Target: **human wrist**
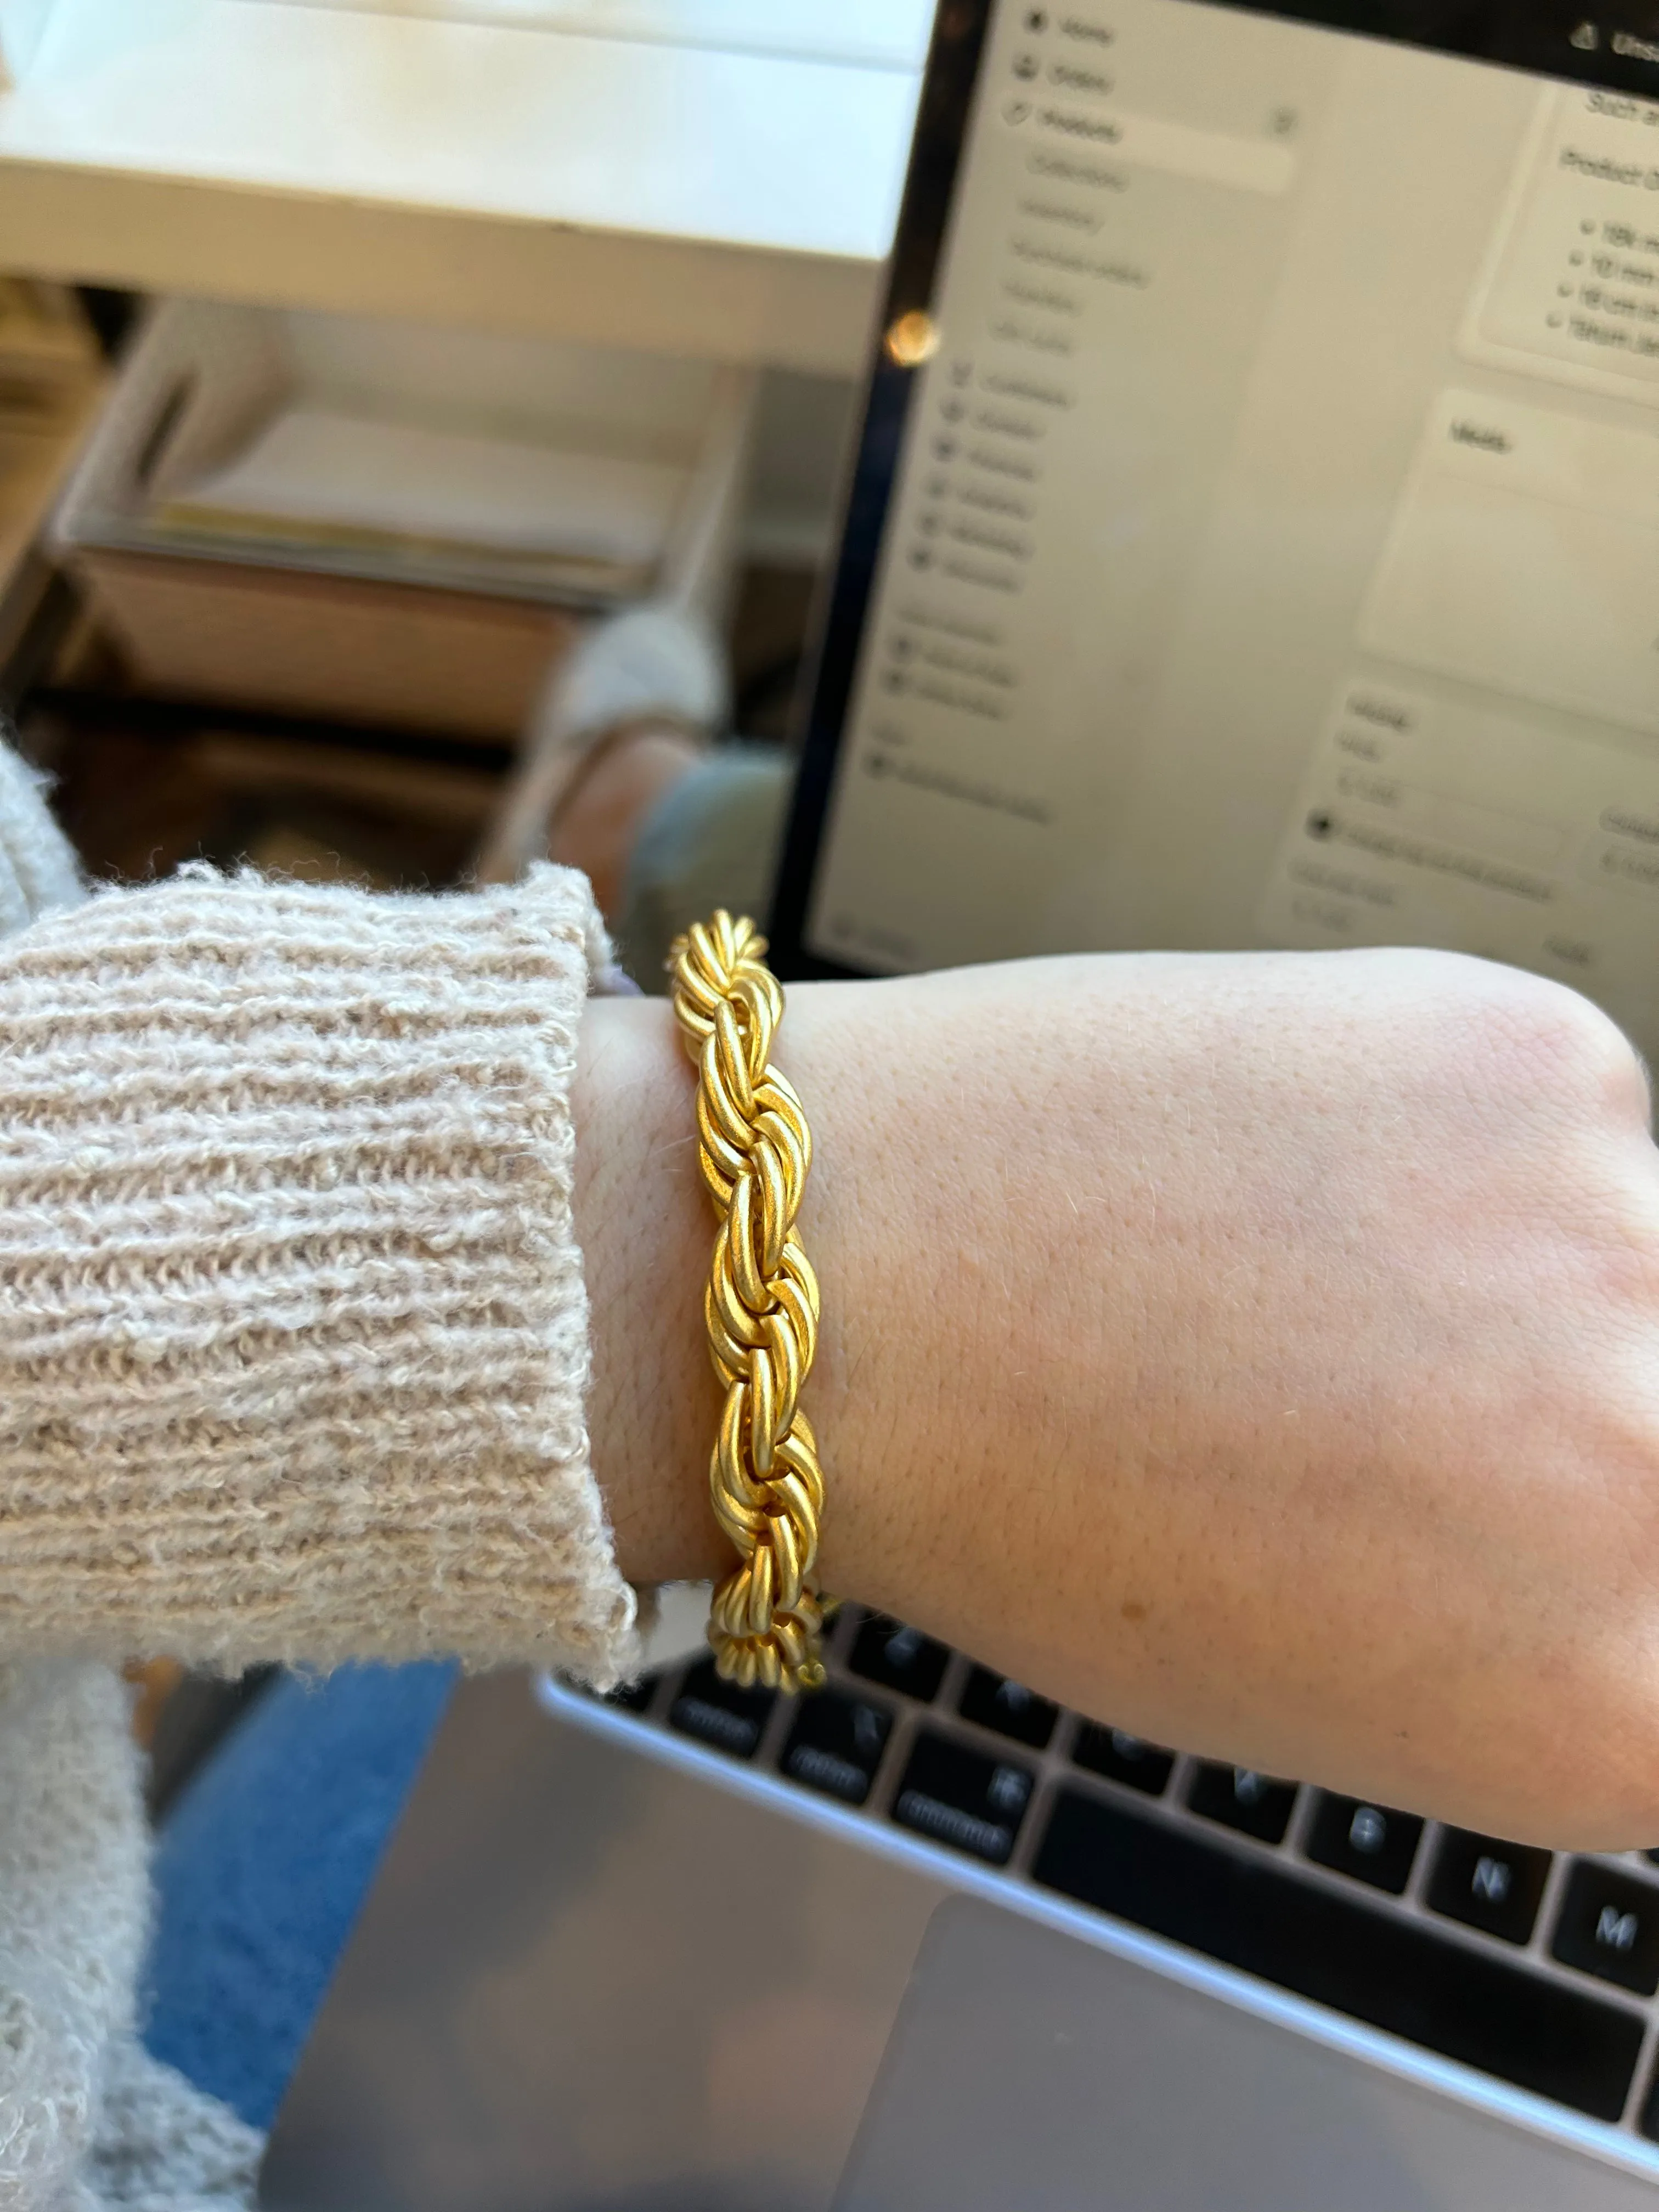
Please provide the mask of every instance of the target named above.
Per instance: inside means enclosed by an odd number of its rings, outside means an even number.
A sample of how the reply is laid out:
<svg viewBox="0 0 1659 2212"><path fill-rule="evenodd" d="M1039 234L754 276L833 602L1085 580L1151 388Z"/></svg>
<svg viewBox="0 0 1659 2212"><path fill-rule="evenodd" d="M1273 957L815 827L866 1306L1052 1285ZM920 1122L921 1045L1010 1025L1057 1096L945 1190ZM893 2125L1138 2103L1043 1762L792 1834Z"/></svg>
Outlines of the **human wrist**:
<svg viewBox="0 0 1659 2212"><path fill-rule="evenodd" d="M573 1103L575 1143L574 1215L589 1300L592 1370L587 1406L590 1455L625 1577L641 1586L713 1577L728 1564L708 1506L706 1477L713 1401L701 1323L701 1298L711 1231L696 1159L695 1078L680 1046L669 1006L659 999L592 998L583 1012Z"/></svg>
<svg viewBox="0 0 1659 2212"><path fill-rule="evenodd" d="M912 1052L907 1022L924 987L896 981L791 986L775 1060L801 1097L813 1134L813 1166L799 1221L823 1295L817 1359L802 1401L818 1438L827 1486L818 1570L825 1590L900 1613L927 1609L951 1504L962 1497L963 1445L945 1376L962 1313L955 1261L961 1238L946 1231L960 1194L942 1189L928 1151L941 1088L933 1068Z"/></svg>

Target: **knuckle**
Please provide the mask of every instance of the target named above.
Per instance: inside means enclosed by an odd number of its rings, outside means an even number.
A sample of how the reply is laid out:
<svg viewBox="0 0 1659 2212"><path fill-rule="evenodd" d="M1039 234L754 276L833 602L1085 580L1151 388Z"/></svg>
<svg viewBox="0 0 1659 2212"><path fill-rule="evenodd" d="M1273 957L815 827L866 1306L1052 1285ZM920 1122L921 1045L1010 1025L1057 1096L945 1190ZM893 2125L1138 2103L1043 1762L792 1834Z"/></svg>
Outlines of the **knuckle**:
<svg viewBox="0 0 1659 2212"><path fill-rule="evenodd" d="M1571 1085L1598 1095L1639 1092L1645 1109L1647 1097L1645 1073L1635 1049L1619 1025L1588 999L1558 986L1547 992L1547 1008L1540 1006L1538 1018L1544 1042L1555 1056L1564 1078Z"/></svg>
<svg viewBox="0 0 1659 2212"><path fill-rule="evenodd" d="M1659 1784L1655 1778L1655 1749L1659 1739L1659 1723L1648 1670L1634 1665L1623 1682L1605 1684L1597 1697L1583 1698L1565 1717L1565 1737L1577 1747L1559 1794L1564 1819L1577 1832L1562 1838L1569 1847L1619 1850L1646 1849L1659 1832Z"/></svg>
<svg viewBox="0 0 1659 2212"><path fill-rule="evenodd" d="M1534 1099L1555 1103L1581 1119L1587 1112L1624 1120L1634 1115L1645 1123L1650 1119L1651 1102L1646 1068L1634 1046L1616 1023L1592 1001L1565 985L1516 970L1495 969L1474 1017L1487 1043L1498 1055L1518 1057L1510 1080L1524 1084Z"/></svg>

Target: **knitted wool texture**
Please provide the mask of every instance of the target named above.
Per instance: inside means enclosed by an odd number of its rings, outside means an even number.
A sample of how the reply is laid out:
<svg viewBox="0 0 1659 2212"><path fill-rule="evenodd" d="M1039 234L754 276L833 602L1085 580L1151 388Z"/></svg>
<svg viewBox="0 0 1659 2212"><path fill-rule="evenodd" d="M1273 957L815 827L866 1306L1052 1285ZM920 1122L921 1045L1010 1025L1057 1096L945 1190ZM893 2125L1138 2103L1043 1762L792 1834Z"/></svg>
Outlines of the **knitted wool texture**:
<svg viewBox="0 0 1659 2212"><path fill-rule="evenodd" d="M94 1661L0 1662L0 2212L241 2212L252 2203L260 2140L253 2131L143 2051L133 2031L133 1984L144 1940L149 1905L138 1759L130 1729L130 1699L112 1671ZM0 744L0 937L82 896L72 856L46 811L36 780Z"/></svg>
<svg viewBox="0 0 1659 2212"><path fill-rule="evenodd" d="M106 891L0 947L0 1647L118 1656L148 1651L219 1663L456 1653L479 1665L541 1659L609 1683L632 1657L633 1595L617 1574L586 1452L586 1305L571 1213L574 1140L568 1105L580 1008L606 951L582 880L544 865L520 885L461 896L384 896L193 872L145 891Z"/></svg>
<svg viewBox="0 0 1659 2212"><path fill-rule="evenodd" d="M0 1666L0 2206L6 2212L240 2212L252 2203L261 2140L256 2131L143 2051L134 2032L134 1988L149 1915L145 1833L128 1697L112 1670L94 1662L71 1660Z"/></svg>
<svg viewBox="0 0 1659 2212"><path fill-rule="evenodd" d="M633 1597L617 1577L585 1452L586 1304L572 1232L569 1096L579 1011L605 950L585 884L547 869L520 890L434 902L194 878L142 893L109 893L0 947L0 2212L241 2212L252 2202L258 2136L142 2050L134 2033L134 1984L149 1911L138 1768L124 1689L100 1656L162 1650L222 1661L453 1649L477 1661L542 1656L606 1682L633 1662ZM26 772L0 746L0 933L80 897L74 865Z"/></svg>

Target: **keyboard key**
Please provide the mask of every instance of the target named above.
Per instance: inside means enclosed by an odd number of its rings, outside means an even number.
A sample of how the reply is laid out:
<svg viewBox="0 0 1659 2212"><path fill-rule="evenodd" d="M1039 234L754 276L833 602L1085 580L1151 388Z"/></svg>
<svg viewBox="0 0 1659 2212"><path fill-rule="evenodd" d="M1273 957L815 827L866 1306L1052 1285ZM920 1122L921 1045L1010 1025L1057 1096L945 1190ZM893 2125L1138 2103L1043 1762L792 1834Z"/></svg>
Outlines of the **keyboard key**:
<svg viewBox="0 0 1659 2212"><path fill-rule="evenodd" d="M1515 1944L1525 1944L1531 1934L1552 1858L1548 1852L1450 1827L1444 1833L1431 1878L1427 1899L1431 1909Z"/></svg>
<svg viewBox="0 0 1659 2212"><path fill-rule="evenodd" d="M601 1702L636 1713L644 1711L649 1704L659 1675L646 1675L635 1682L621 1685L603 1694Z"/></svg>
<svg viewBox="0 0 1659 2212"><path fill-rule="evenodd" d="M1396 1896L1404 1892L1425 1825L1420 1818L1362 1801L1320 1793L1307 1844L1308 1856L1313 1860Z"/></svg>
<svg viewBox="0 0 1659 2212"><path fill-rule="evenodd" d="M869 1615L859 1629L848 1663L853 1673L925 1703L931 1702L938 1692L949 1656L948 1648L923 1636L920 1632L881 1615Z"/></svg>
<svg viewBox="0 0 1659 2212"><path fill-rule="evenodd" d="M1659 2140L1659 2071L1656 2071L1648 2089L1638 2116L1638 2124L1644 2135L1653 2140Z"/></svg>
<svg viewBox="0 0 1659 2212"><path fill-rule="evenodd" d="M1573 1866L1551 1949L1557 1960L1649 1996L1659 1988L1659 1887L1582 1860Z"/></svg>
<svg viewBox="0 0 1659 2212"><path fill-rule="evenodd" d="M745 1690L719 1677L713 1659L696 1663L688 1671L669 1711L670 1726L741 1759L752 1758L776 1693L759 1689Z"/></svg>
<svg viewBox="0 0 1659 2212"><path fill-rule="evenodd" d="M1085 1722L1079 1729L1071 1751L1072 1761L1087 1770L1126 1784L1151 1796L1161 1796L1167 1786L1176 1762L1174 1754L1121 1729Z"/></svg>
<svg viewBox="0 0 1659 2212"><path fill-rule="evenodd" d="M1620 2118L1642 2042L1642 2020L1633 2013L1540 1976L1497 1954L1447 1942L1425 1925L1309 1881L1278 1863L1232 1852L1115 1802L1062 1790L1036 1856L1033 1876L1042 1885L1449 2057L1607 2121Z"/></svg>
<svg viewBox="0 0 1659 2212"><path fill-rule="evenodd" d="M1200 1766L1188 1798L1191 1810L1265 1842L1275 1844L1281 1840L1287 1827L1298 1785L1266 1777L1253 1770L1210 1764Z"/></svg>
<svg viewBox="0 0 1659 2212"><path fill-rule="evenodd" d="M982 1667L973 1667L960 1701L959 1711L964 1717L1033 1748L1042 1749L1050 1741L1058 1716L1058 1707L1010 1680Z"/></svg>
<svg viewBox="0 0 1659 2212"><path fill-rule="evenodd" d="M864 1804L891 1729L891 1717L884 1708L831 1690L803 1698L780 1765L792 1779L853 1805Z"/></svg>
<svg viewBox="0 0 1659 2212"><path fill-rule="evenodd" d="M1021 1765L997 1760L929 1730L918 1734L891 1808L898 1824L997 1865L1007 1862L1034 1787L1033 1776Z"/></svg>
<svg viewBox="0 0 1659 2212"><path fill-rule="evenodd" d="M637 1713L644 1711L649 1704L660 1674L653 1673L631 1683L623 1683L605 1692L593 1690L584 1685L573 1685L597 1703Z"/></svg>

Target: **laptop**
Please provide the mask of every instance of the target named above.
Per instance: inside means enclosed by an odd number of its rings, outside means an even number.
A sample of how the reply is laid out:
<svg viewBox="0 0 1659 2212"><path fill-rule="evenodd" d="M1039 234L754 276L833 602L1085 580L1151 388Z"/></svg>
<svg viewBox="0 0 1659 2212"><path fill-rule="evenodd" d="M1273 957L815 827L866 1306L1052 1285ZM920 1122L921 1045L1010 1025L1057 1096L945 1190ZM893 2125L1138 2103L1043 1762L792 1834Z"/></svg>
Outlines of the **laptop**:
<svg viewBox="0 0 1659 2212"><path fill-rule="evenodd" d="M1078 948L1439 944L1509 960L1581 987L1659 1056L1659 21L1653 2L1310 0L1268 11L1178 0L941 0L844 524L773 928L786 973L859 975ZM1639 2212L1659 2200L1659 1853L1559 1856L1135 1739L1105 1714L1070 1714L905 1625L848 1607L832 1625L827 1689L799 1702L736 1688L694 1653L609 1699L520 1675L464 1683L415 1789L273 2135L262 2185L266 2206L444 2212Z"/></svg>

